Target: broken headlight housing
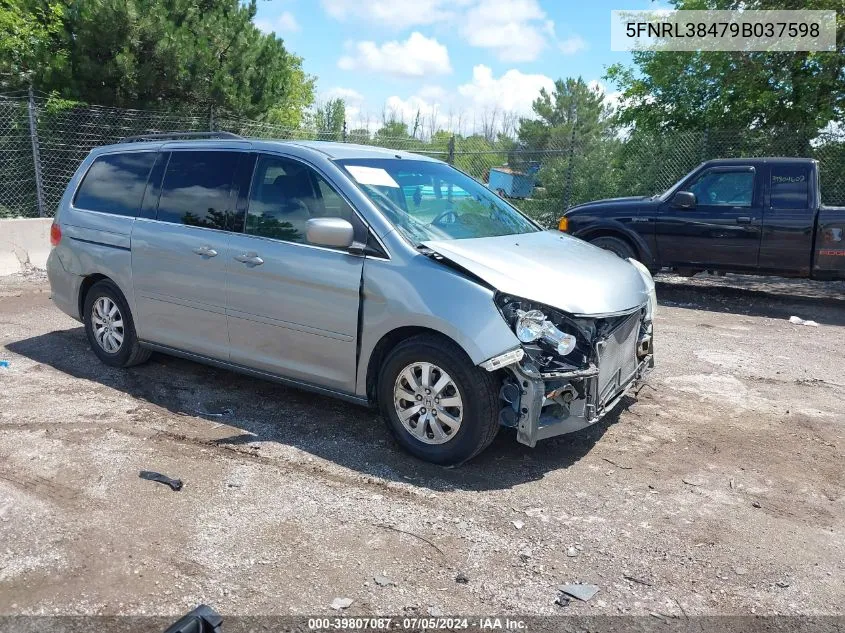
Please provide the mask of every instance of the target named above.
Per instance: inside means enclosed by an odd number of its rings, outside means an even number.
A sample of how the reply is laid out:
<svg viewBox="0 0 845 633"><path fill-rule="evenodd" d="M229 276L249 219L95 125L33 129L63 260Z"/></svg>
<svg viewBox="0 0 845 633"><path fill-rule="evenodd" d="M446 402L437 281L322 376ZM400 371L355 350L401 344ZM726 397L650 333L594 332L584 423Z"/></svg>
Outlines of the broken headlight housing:
<svg viewBox="0 0 845 633"><path fill-rule="evenodd" d="M527 356L542 371L562 371L588 367L591 352L590 342L595 334L595 327L589 319L575 319L554 308L522 298L498 293L496 297L497 307L520 341Z"/></svg>

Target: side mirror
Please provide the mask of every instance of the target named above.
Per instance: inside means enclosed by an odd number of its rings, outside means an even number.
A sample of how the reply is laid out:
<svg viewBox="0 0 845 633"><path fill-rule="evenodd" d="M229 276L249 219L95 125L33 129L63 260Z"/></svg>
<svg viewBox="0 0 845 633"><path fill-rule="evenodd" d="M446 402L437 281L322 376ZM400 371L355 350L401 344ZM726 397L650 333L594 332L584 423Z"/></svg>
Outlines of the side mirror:
<svg viewBox="0 0 845 633"><path fill-rule="evenodd" d="M695 208L697 203L696 197L694 193L687 191L679 191L672 197L672 206L676 208L687 208L685 209Z"/></svg>
<svg viewBox="0 0 845 633"><path fill-rule="evenodd" d="M307 221L306 228L306 238L308 242L315 245L336 248L348 248L352 245L354 238L354 230L352 224L347 220L340 218L314 218Z"/></svg>

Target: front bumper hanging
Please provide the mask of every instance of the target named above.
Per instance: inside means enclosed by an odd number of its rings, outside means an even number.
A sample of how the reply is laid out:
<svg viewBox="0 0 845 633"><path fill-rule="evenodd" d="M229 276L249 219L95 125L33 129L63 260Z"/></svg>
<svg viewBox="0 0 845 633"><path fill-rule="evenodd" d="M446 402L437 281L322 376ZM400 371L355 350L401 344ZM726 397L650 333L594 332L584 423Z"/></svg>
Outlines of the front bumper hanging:
<svg viewBox="0 0 845 633"><path fill-rule="evenodd" d="M500 412L501 425L517 428L517 441L532 447L540 440L580 430L596 423L618 404L621 399L634 388L654 366L650 323L645 326L637 319L626 331L624 324L610 336L596 343L596 361L587 368L565 372L539 372L528 362L514 362L504 369L510 374L505 380L500 393L503 406Z"/></svg>

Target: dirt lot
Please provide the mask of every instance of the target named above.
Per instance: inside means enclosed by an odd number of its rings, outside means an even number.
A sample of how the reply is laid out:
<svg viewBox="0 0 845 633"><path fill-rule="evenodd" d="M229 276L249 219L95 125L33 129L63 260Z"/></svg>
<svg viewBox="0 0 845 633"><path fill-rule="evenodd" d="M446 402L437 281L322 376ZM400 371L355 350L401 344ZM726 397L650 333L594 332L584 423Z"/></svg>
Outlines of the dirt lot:
<svg viewBox="0 0 845 633"><path fill-rule="evenodd" d="M527 449L503 431L489 451L459 470L422 464L400 452L373 411L165 356L126 372L103 367L89 349L81 327L52 306L43 276L0 279L0 359L10 363L0 370L0 614L179 614L204 601L227 614L334 614L329 605L337 597L353 599L345 614L495 613L500 614L845 614L845 406L845 286L739 278L665 279L658 285L661 303L656 330L658 368L638 395L596 428ZM560 583L594 582L601 590L591 601L554 605ZM138 477L144 468L184 479L181 493ZM818 321L819 328L789 324L791 314Z"/></svg>

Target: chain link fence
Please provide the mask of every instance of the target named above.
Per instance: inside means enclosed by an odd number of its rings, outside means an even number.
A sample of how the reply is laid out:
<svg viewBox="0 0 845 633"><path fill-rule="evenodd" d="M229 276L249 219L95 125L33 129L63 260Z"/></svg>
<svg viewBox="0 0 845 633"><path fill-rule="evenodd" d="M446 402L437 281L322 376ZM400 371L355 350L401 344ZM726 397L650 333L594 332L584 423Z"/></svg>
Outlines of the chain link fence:
<svg viewBox="0 0 845 633"><path fill-rule="evenodd" d="M635 132L583 138L571 133L546 140L539 146L529 146L501 135L493 140L482 135L456 136L441 131L426 139L389 137L359 129L322 133L307 129L294 130L270 123L220 115L212 111L180 113L96 107L53 99L0 98L0 217L25 217L52 216L75 169L92 148L130 136L169 131L228 131L247 137L304 140L327 140L365 144L415 152L447 161L507 197L520 209L549 226L570 206L586 201L619 196L651 195L663 191L704 160L715 158L777 156L810 157L820 161L823 204L845 205L845 133L830 132L808 136L789 132L775 134L750 131L720 131L643 134Z"/></svg>

